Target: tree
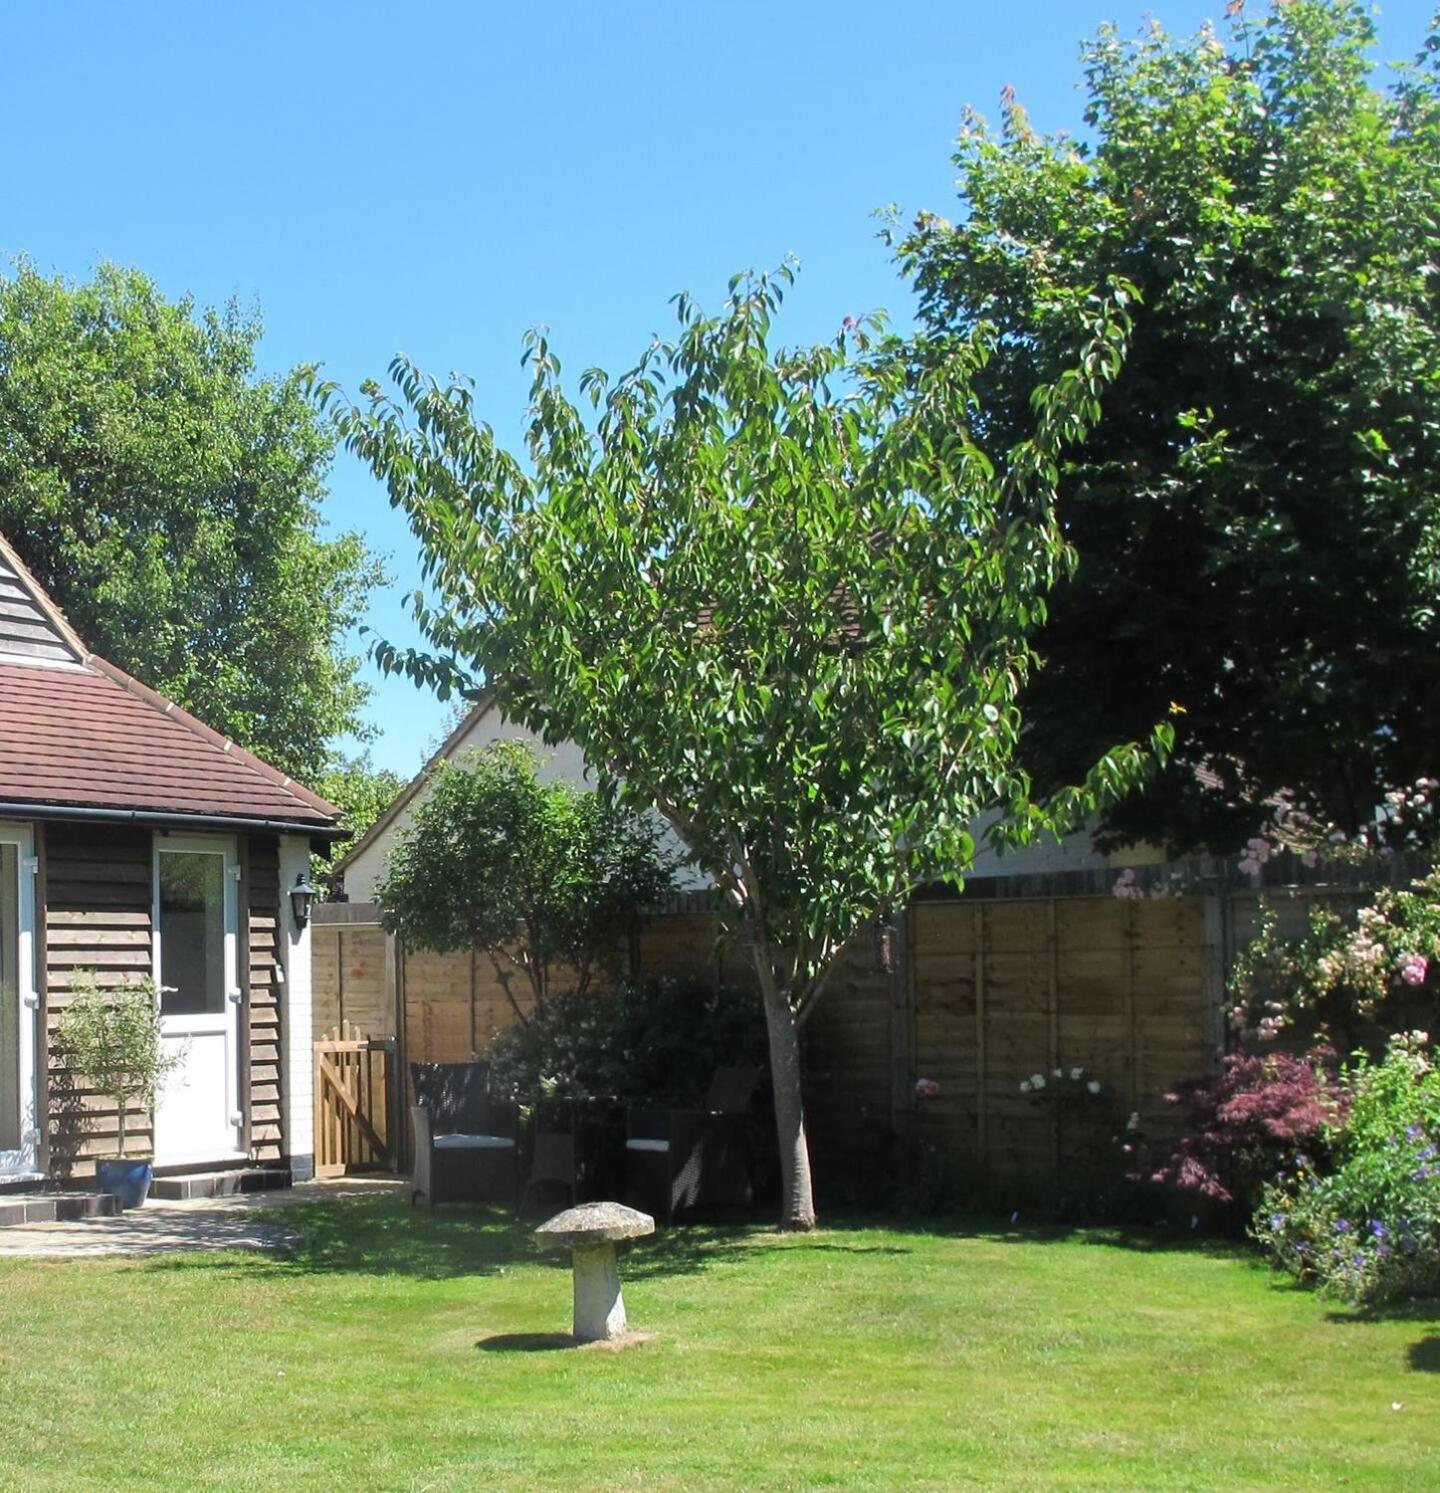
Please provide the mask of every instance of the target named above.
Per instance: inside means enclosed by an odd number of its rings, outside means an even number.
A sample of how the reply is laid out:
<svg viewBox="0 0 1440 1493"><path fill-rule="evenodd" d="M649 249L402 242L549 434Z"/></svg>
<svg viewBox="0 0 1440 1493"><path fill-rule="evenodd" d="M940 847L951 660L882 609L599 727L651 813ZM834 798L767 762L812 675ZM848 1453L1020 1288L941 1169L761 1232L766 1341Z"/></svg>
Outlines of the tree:
<svg viewBox="0 0 1440 1493"><path fill-rule="evenodd" d="M1438 769L1440 602L1440 224L1433 207L1440 194L1440 34L1429 37L1423 61L1382 93L1370 84L1373 23L1351 0L1292 0L1253 21L1237 2L1227 43L1208 30L1179 42L1153 26L1133 44L1106 29L1084 50L1087 140L1037 134L1008 90L997 132L971 114L957 146L961 213L956 224L922 213L898 251L917 288L925 337L993 323L1005 350L975 380L987 437L1003 447L1029 425L1029 390L1069 366L1085 337L1090 287L1121 274L1140 292L1125 364L1106 397L1104 417L1068 455L1060 484L1062 521L1081 559L1075 577L1058 587L1038 647L1047 664L1026 690L1026 759L1041 784L1064 781L1099 748L1178 703L1176 758L1145 794L1113 806L1103 822L1109 838L1229 851L1258 830L1277 789L1353 834L1390 790Z"/></svg>
<svg viewBox="0 0 1440 1493"><path fill-rule="evenodd" d="M62 1012L56 1031L56 1044L63 1063L102 1096L112 1099L116 1107L118 1156L124 1159L128 1105L137 1104L148 1118L152 1115L157 1095L167 1076L183 1062L184 1051L166 1047L157 988L149 977L129 982L118 989L102 990L91 970L76 970L71 979L71 999Z"/></svg>
<svg viewBox="0 0 1440 1493"><path fill-rule="evenodd" d="M996 809L994 835L1022 839L1124 786L1143 754L1133 747L1106 754L1080 788L1037 803L1013 761L1021 723L1015 699L1032 663L1028 636L1069 556L1049 505L1058 449L1085 428L1120 358L1124 289L1092 302L1093 334L1075 369L1035 393L1035 429L1007 451L984 451L973 434L972 380L993 350L985 332L937 346L923 363L865 350L866 327L847 328L829 345L770 353L768 334L789 275L735 280L724 314L708 320L682 295L677 341L656 344L616 383L593 369L581 381L599 412L592 430L561 389L559 365L544 337L533 336L527 465L506 453L474 418L469 385L431 383L403 359L392 365L398 400L370 385L368 406L341 415L348 444L374 467L411 521L437 601L417 611L436 654L381 649L382 662L453 689L481 670L507 713L552 740L574 739L614 793L663 813L719 887L742 930L765 1002L787 1226L810 1227L815 1217L802 1101L799 1035L844 945L932 878L962 879L974 853L976 817Z"/></svg>
<svg viewBox="0 0 1440 1493"><path fill-rule="evenodd" d="M349 832L351 845L363 836L406 786L406 779L392 771L375 767L367 751L349 759L336 754L322 773L311 784L314 790L340 811L338 823ZM312 878L320 882L328 881L329 861L318 856L312 858Z"/></svg>
<svg viewBox="0 0 1440 1493"><path fill-rule="evenodd" d="M481 950L489 957L522 1025L528 1018L511 985L517 971L528 981L536 1009L543 1012L560 966L571 971L575 993L585 993L595 969L622 952L624 935L642 909L662 901L672 888L674 867L661 850L659 825L565 781L539 782L536 756L520 742L499 742L459 763L442 762L432 789L391 851L376 895L385 926L420 947L443 952Z"/></svg>
<svg viewBox="0 0 1440 1493"><path fill-rule="evenodd" d="M84 285L46 277L24 263L0 282L0 531L5 533L90 646L222 732L299 777L313 779L326 763L330 738L356 729L367 691L343 642L382 573L355 534L322 539L319 507L335 440L304 390L305 369L274 379L255 375L259 321L236 310L197 312L189 298L170 303L142 273L105 265Z"/></svg>

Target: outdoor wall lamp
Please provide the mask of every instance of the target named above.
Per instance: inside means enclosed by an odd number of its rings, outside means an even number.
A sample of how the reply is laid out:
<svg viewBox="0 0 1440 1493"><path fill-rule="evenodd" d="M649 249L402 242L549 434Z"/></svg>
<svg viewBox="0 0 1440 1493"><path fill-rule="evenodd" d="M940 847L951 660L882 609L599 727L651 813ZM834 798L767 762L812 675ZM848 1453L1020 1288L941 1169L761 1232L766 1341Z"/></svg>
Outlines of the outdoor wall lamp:
<svg viewBox="0 0 1440 1493"><path fill-rule="evenodd" d="M316 888L310 884L305 873L301 872L297 876L295 885L290 891L293 915L297 930L303 930L310 918L312 907L319 894Z"/></svg>

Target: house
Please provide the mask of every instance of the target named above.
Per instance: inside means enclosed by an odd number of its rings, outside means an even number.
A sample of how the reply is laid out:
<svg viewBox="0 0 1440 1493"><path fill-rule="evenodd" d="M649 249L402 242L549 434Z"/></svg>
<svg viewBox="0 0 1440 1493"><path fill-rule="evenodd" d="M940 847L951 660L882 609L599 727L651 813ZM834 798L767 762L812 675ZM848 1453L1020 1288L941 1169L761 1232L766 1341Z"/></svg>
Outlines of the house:
<svg viewBox="0 0 1440 1493"><path fill-rule="evenodd" d="M182 1056L157 1101L152 1139L157 1170L173 1172L265 1171L306 1177L312 1160L310 937L304 899L289 892L306 881L310 854L343 837L334 807L88 650L6 541L0 538L0 1184L88 1174L95 1158L113 1154L117 1116L107 1102L81 1091L52 1044L77 971L90 971L106 989L149 975L159 988L164 1041ZM150 1131L149 1117L127 1117L127 1135Z"/></svg>

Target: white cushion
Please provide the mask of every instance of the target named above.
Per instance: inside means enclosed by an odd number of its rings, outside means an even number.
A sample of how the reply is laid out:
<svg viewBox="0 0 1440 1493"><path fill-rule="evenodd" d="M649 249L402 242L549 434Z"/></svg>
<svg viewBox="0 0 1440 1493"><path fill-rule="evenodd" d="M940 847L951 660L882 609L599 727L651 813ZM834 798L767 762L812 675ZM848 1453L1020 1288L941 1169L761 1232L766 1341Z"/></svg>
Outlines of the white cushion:
<svg viewBox="0 0 1440 1493"><path fill-rule="evenodd" d="M671 1149L669 1140L660 1139L632 1138L627 1140L626 1145L627 1149L645 1152L667 1152Z"/></svg>
<svg viewBox="0 0 1440 1493"><path fill-rule="evenodd" d="M491 1135L475 1135L459 1133L437 1135L433 1139L434 1149L506 1149L515 1147L515 1139Z"/></svg>

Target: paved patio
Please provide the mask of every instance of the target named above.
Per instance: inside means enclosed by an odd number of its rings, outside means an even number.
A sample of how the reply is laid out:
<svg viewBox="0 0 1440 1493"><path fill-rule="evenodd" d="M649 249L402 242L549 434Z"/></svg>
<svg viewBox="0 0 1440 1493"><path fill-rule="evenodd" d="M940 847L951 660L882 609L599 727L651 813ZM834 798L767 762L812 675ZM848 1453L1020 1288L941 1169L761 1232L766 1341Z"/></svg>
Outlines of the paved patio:
<svg viewBox="0 0 1440 1493"><path fill-rule="evenodd" d="M254 1216L258 1211L290 1208L318 1202L391 1193L403 1195L403 1178L337 1178L305 1183L283 1190L183 1202L152 1202L116 1217L57 1223L34 1223L0 1229L0 1258L80 1258L118 1256L144 1257L168 1253L281 1248L295 1241L295 1233L280 1222L262 1221Z"/></svg>

